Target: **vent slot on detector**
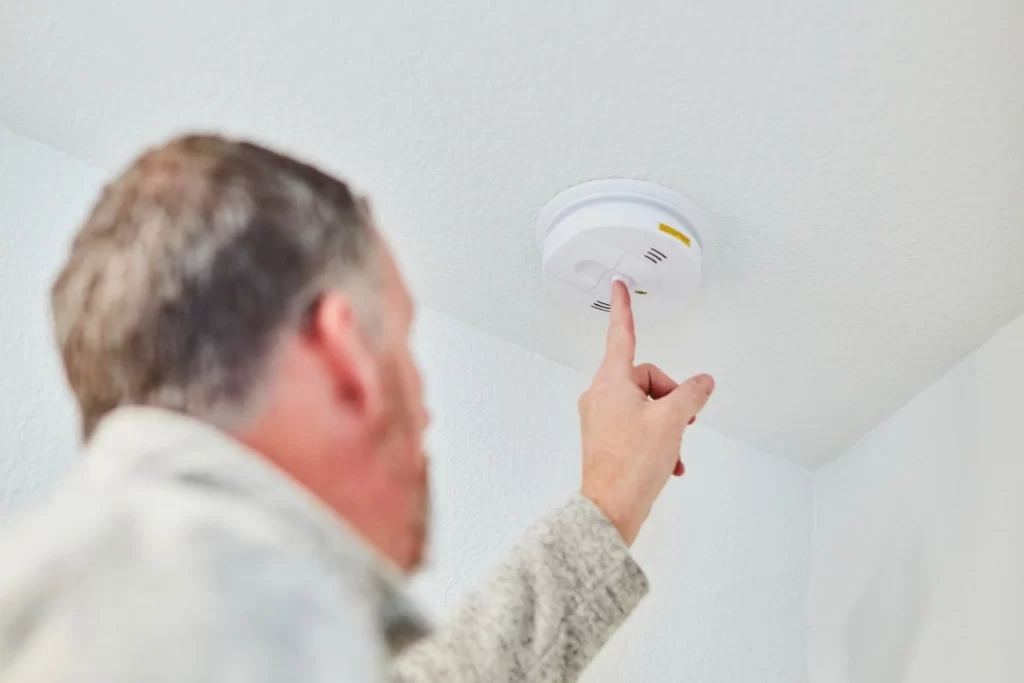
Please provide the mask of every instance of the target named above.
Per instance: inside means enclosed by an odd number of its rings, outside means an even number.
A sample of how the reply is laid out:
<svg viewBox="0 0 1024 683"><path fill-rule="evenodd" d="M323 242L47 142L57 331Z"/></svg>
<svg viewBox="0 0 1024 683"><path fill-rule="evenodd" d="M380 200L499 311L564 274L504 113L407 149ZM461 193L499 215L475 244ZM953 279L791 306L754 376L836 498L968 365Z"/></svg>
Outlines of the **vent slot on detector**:
<svg viewBox="0 0 1024 683"><path fill-rule="evenodd" d="M667 259L666 255L658 250L651 247L645 255L645 259L646 258L653 263L657 264Z"/></svg>

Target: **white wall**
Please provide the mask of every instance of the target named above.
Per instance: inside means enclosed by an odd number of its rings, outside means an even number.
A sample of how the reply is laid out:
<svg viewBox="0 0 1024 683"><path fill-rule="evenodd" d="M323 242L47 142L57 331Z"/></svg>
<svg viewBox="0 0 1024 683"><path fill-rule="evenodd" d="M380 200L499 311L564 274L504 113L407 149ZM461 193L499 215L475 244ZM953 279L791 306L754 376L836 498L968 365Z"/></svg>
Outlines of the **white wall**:
<svg viewBox="0 0 1024 683"><path fill-rule="evenodd" d="M38 499L75 457L75 438L78 428L76 412L65 391L60 362L50 335L49 285L63 258L69 237L97 194L103 176L99 171L37 143L16 136L0 126L0 359L0 444L0 515Z"/></svg>
<svg viewBox="0 0 1024 683"><path fill-rule="evenodd" d="M762 454L698 425L687 435L687 476L671 482L635 548L654 585L652 594L588 674L589 681L635 680L749 681L791 683L806 680L806 592L810 559L811 475L800 468ZM529 522L563 500L578 484L579 460L575 400L588 381L583 375L427 309L421 315L416 337L436 424L429 441L433 455L436 513L432 564L414 587L429 608L440 615L493 565ZM38 499L75 459L75 417L49 336L46 289L71 233L97 192L103 173L0 128L0 354L0 431L6 443L0 455L0 516Z"/></svg>
<svg viewBox="0 0 1024 683"><path fill-rule="evenodd" d="M930 683L956 681L1003 683L1024 681L1024 430L1024 320L1022 316L867 436L840 459L820 470L816 478L810 623L811 681L826 683Z"/></svg>

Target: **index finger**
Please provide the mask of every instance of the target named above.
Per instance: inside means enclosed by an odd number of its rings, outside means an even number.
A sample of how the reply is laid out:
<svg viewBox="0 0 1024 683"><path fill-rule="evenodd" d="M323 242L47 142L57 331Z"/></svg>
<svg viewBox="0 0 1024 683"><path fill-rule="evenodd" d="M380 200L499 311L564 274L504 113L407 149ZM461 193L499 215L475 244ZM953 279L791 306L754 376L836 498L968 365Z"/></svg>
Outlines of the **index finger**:
<svg viewBox="0 0 1024 683"><path fill-rule="evenodd" d="M612 281L612 299L604 362L605 366L632 372L636 344L634 322L629 293L625 284L621 281Z"/></svg>

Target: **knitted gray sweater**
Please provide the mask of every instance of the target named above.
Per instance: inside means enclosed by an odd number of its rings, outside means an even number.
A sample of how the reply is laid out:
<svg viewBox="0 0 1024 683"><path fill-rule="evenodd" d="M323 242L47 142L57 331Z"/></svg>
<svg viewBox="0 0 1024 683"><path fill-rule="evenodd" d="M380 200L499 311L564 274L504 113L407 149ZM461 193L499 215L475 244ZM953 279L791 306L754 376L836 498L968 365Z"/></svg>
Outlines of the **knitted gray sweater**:
<svg viewBox="0 0 1024 683"><path fill-rule="evenodd" d="M613 526L589 501L579 495L533 526L486 585L466 599L447 624L432 630L404 594L401 577L334 514L270 464L229 437L198 421L156 409L128 408L117 411L101 425L81 463L47 503L14 523L0 541L0 683L218 683L382 681L527 681L539 683L574 680L647 591L647 582Z"/></svg>

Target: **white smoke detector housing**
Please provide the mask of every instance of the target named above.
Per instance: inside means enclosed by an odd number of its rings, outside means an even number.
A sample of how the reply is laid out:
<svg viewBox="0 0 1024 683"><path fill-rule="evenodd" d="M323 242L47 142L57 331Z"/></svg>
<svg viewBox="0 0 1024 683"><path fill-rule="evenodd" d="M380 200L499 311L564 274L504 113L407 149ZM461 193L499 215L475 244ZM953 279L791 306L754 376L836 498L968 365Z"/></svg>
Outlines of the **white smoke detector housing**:
<svg viewBox="0 0 1024 683"><path fill-rule="evenodd" d="M708 232L708 223L701 211L678 193L650 182L628 179L604 179L583 183L562 191L543 208L537 223L537 236L542 255L545 284L554 297L567 305L598 315L606 315L610 309L612 279L622 279L631 292L634 312L640 317L655 311L663 315L679 310L700 287L704 240Z"/></svg>

